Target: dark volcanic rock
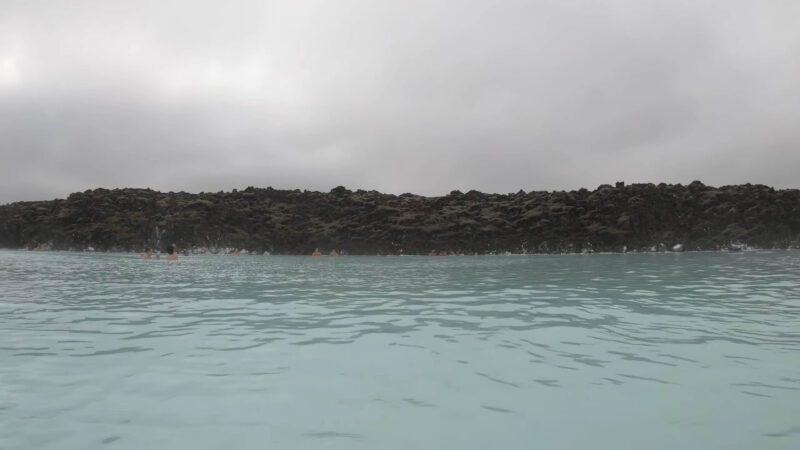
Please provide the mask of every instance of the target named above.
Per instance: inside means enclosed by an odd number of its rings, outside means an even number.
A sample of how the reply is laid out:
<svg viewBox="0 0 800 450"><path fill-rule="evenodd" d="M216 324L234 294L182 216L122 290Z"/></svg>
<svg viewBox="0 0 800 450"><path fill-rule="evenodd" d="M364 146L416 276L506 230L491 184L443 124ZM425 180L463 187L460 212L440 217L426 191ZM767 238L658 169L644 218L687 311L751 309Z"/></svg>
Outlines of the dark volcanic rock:
<svg viewBox="0 0 800 450"><path fill-rule="evenodd" d="M687 186L659 184L603 185L594 191L582 190L567 192L519 192L507 195L454 191L443 197L423 197L410 194L390 195L372 191L352 191L340 186L327 193L306 191L248 188L242 191L192 194L184 193L162 193L146 189L98 189L72 194L66 199L37 202L20 202L0 206L0 247L23 248L42 242L52 249L142 250L146 245L161 249L173 241L181 248L241 248L278 253L310 253L315 247L343 249L352 254L426 254L433 249L462 253L521 252L647 251L673 248L679 244L686 250L737 248L746 245L764 248L796 247L800 241L800 190L777 190L761 185L711 187L696 181Z"/></svg>

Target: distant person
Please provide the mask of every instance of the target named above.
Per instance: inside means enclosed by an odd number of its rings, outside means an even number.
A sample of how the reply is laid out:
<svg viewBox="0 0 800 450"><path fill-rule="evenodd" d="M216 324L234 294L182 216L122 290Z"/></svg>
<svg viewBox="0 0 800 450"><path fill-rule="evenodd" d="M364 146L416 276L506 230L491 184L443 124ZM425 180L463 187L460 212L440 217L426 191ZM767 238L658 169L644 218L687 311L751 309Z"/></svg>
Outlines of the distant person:
<svg viewBox="0 0 800 450"><path fill-rule="evenodd" d="M151 259L153 251L152 248L148 247L146 247L145 250L145 252L140 255L140 258L143 259Z"/></svg>
<svg viewBox="0 0 800 450"><path fill-rule="evenodd" d="M34 251L44 251L45 249L42 243L40 241L34 249Z"/></svg>
<svg viewBox="0 0 800 450"><path fill-rule="evenodd" d="M329 256L336 257L340 256L340 255L334 248L329 254Z"/></svg>
<svg viewBox="0 0 800 450"><path fill-rule="evenodd" d="M176 244L172 244L167 247L167 252L168 254L165 259L168 260L177 260L178 258Z"/></svg>
<svg viewBox="0 0 800 450"><path fill-rule="evenodd" d="M438 256L438 254L436 250L434 249L427 255L430 256Z"/></svg>
<svg viewBox="0 0 800 450"><path fill-rule="evenodd" d="M232 256L240 256L241 253L240 250L236 249L234 249L231 253Z"/></svg>
<svg viewBox="0 0 800 450"><path fill-rule="evenodd" d="M319 257L321 256L321 252L320 252L319 248L315 248L314 253L313 251L311 257Z"/></svg>

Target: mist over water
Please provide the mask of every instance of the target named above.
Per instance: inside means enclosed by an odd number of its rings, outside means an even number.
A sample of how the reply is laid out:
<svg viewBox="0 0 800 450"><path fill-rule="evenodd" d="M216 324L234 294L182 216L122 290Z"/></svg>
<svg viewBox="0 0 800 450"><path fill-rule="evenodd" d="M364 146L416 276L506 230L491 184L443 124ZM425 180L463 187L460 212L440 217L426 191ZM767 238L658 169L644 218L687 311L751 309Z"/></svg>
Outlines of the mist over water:
<svg viewBox="0 0 800 450"><path fill-rule="evenodd" d="M800 252L773 252L455 257L366 257L188 256L176 262L139 260L137 255L0 251L0 449L176 449L263 448L314 449L501 448L796 449L800 444Z"/></svg>

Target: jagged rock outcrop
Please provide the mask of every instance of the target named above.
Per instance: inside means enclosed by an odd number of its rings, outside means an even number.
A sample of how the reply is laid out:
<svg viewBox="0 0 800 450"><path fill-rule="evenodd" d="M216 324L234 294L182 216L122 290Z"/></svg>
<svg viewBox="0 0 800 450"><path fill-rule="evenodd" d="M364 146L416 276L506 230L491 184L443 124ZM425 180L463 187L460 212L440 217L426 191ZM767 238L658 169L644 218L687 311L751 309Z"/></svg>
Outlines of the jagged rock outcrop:
<svg viewBox="0 0 800 450"><path fill-rule="evenodd" d="M602 185L593 191L523 192L505 195L454 191L444 197L424 197L411 194L392 195L371 191L351 191L339 186L327 193L306 191L250 188L241 191L210 193L162 193L147 189L96 189L70 195L67 199L36 202L20 202L0 206L0 248L24 248L40 242L53 249L142 250L146 245L161 249L173 241L182 249L244 248L256 252L308 254L316 247L343 249L351 254L426 254L432 249L467 253L514 252L547 253L601 251L645 251L678 248L682 250L709 250L750 246L764 248L786 248L800 245L800 190L777 190L761 185L743 185L714 188L695 181L687 186L662 184Z"/></svg>

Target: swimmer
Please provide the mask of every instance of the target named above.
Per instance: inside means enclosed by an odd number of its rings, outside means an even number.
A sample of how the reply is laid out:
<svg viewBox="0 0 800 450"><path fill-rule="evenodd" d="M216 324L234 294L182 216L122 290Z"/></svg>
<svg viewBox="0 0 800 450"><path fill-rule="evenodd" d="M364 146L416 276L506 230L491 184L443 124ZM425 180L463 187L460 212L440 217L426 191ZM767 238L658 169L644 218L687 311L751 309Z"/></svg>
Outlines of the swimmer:
<svg viewBox="0 0 800 450"><path fill-rule="evenodd" d="M320 253L319 248L315 248L315 249L311 256L313 257L317 257L321 256L321 251Z"/></svg>
<svg viewBox="0 0 800 450"><path fill-rule="evenodd" d="M172 244L167 247L167 250L168 254L165 259L168 260L177 260L178 258L177 252L175 244Z"/></svg>
<svg viewBox="0 0 800 450"><path fill-rule="evenodd" d="M146 247L145 250L145 252L140 255L140 258L143 259L151 259L153 251L150 247Z"/></svg>
<svg viewBox="0 0 800 450"><path fill-rule="evenodd" d="M430 256L437 256L438 254L436 250L434 249L427 255Z"/></svg>
<svg viewBox="0 0 800 450"><path fill-rule="evenodd" d="M329 256L336 257L340 256L338 252L334 249L329 253Z"/></svg>

